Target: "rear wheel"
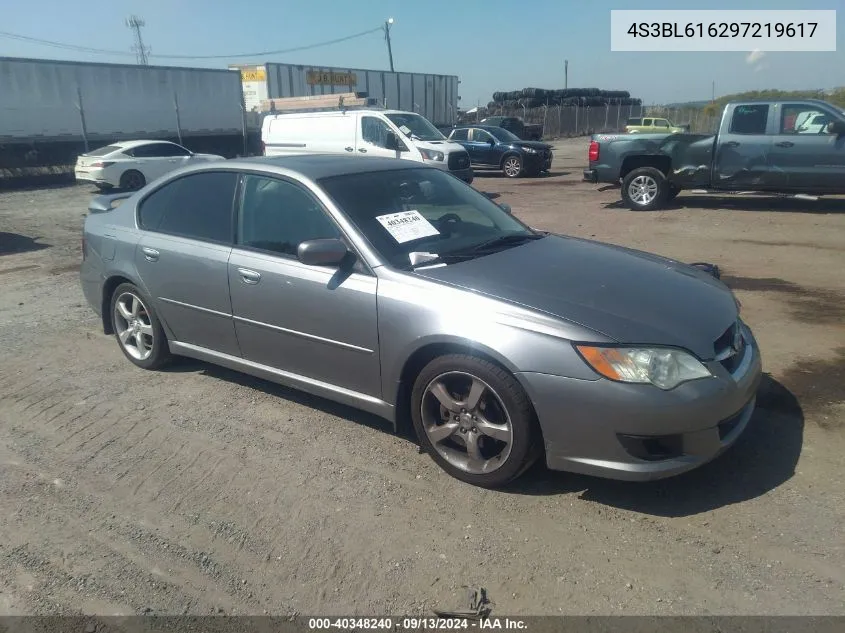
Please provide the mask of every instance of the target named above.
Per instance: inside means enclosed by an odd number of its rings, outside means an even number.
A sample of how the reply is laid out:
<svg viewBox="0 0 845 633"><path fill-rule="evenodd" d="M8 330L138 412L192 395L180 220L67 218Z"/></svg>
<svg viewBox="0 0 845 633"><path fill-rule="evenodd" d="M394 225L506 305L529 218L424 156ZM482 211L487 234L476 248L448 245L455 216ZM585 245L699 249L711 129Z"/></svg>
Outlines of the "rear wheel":
<svg viewBox="0 0 845 633"><path fill-rule="evenodd" d="M624 177L622 185L622 198L628 208L635 210L654 210L663 205L667 199L669 191L669 185L664 174L659 170L653 167L643 167L632 170Z"/></svg>
<svg viewBox="0 0 845 633"><path fill-rule="evenodd" d="M149 300L134 284L124 283L115 288L110 304L112 323L112 328L122 351L133 364L144 369L156 369L166 364L171 358L166 336Z"/></svg>
<svg viewBox="0 0 845 633"><path fill-rule="evenodd" d="M413 425L421 445L441 468L454 477L470 484L490 488L503 486L522 474L538 457L539 436L532 407L528 398L521 386L512 375L497 365L473 356L456 354L437 357L421 371L414 384L411 399Z"/></svg>
<svg viewBox="0 0 845 633"><path fill-rule="evenodd" d="M516 178L521 175L523 167L521 158L516 155L512 155L505 157L505 158L502 164L502 170L505 176L511 178Z"/></svg>
<svg viewBox="0 0 845 633"><path fill-rule="evenodd" d="M144 175L140 172L136 170L128 170L121 175L120 182L120 188L129 191L134 191L143 187L146 183Z"/></svg>

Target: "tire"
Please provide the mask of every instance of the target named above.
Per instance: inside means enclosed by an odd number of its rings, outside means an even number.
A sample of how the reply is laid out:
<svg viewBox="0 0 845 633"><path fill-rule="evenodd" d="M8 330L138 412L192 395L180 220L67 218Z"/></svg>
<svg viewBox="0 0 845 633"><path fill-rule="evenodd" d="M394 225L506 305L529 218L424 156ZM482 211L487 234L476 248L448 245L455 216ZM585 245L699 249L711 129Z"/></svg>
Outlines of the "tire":
<svg viewBox="0 0 845 633"><path fill-rule="evenodd" d="M415 381L411 395L411 419L421 446L443 470L455 478L472 485L487 488L501 487L517 478L535 462L539 455L542 444L539 430L531 403L518 381L509 373L495 364L470 355L451 354L438 357L425 366ZM474 407L468 401L473 398L476 402Z"/></svg>
<svg viewBox="0 0 845 633"><path fill-rule="evenodd" d="M501 167L504 175L509 178L517 178L521 176L523 171L523 162L521 157L515 154L509 154L503 159Z"/></svg>
<svg viewBox="0 0 845 633"><path fill-rule="evenodd" d="M171 357L166 336L149 299L134 284L124 283L116 288L110 300L110 318L115 337L122 352L132 363L141 368L151 370L161 368L170 361Z"/></svg>
<svg viewBox="0 0 845 633"><path fill-rule="evenodd" d="M669 185L664 174L659 170L653 167L641 167L633 170L624 177L622 185L622 198L628 208L638 211L647 211L659 208L666 202L669 191Z"/></svg>
<svg viewBox="0 0 845 633"><path fill-rule="evenodd" d="M135 191L141 189L146 184L146 180L143 174L136 170L128 170L122 174L120 180L120 189L128 191Z"/></svg>

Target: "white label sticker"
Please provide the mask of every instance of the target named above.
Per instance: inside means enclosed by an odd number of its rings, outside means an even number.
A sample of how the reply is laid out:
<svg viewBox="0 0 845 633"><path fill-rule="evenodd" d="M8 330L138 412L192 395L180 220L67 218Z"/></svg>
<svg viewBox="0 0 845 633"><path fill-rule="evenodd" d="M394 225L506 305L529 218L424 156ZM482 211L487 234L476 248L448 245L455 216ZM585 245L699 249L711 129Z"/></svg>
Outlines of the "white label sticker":
<svg viewBox="0 0 845 633"><path fill-rule="evenodd" d="M378 216L376 218L385 228L396 241L401 244L421 238L440 234L439 231L430 223L416 210L411 210Z"/></svg>

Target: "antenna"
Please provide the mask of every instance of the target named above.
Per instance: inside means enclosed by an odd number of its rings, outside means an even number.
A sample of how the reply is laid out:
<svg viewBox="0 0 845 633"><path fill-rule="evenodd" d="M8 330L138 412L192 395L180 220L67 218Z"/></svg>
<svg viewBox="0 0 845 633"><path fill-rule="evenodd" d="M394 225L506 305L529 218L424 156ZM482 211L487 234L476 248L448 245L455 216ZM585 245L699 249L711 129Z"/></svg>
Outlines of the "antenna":
<svg viewBox="0 0 845 633"><path fill-rule="evenodd" d="M132 47L136 54L137 63L144 66L148 65L148 56L149 49L144 46L141 30L145 25L145 21L141 17L134 15L130 15L125 22L126 26L133 30L135 43Z"/></svg>

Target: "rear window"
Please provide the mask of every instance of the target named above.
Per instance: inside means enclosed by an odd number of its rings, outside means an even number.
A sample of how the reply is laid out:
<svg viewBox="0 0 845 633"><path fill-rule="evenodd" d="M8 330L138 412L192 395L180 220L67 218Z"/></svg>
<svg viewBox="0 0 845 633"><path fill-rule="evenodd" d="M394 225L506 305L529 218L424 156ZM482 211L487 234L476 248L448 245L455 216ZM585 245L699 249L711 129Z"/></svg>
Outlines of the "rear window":
<svg viewBox="0 0 845 633"><path fill-rule="evenodd" d="M627 125L632 126L637 126L641 125L642 119L640 118L629 118L627 121Z"/></svg>
<svg viewBox="0 0 845 633"><path fill-rule="evenodd" d="M103 156L122 149L122 147L117 145L108 145L110 146L105 146L87 153L86 156Z"/></svg>

